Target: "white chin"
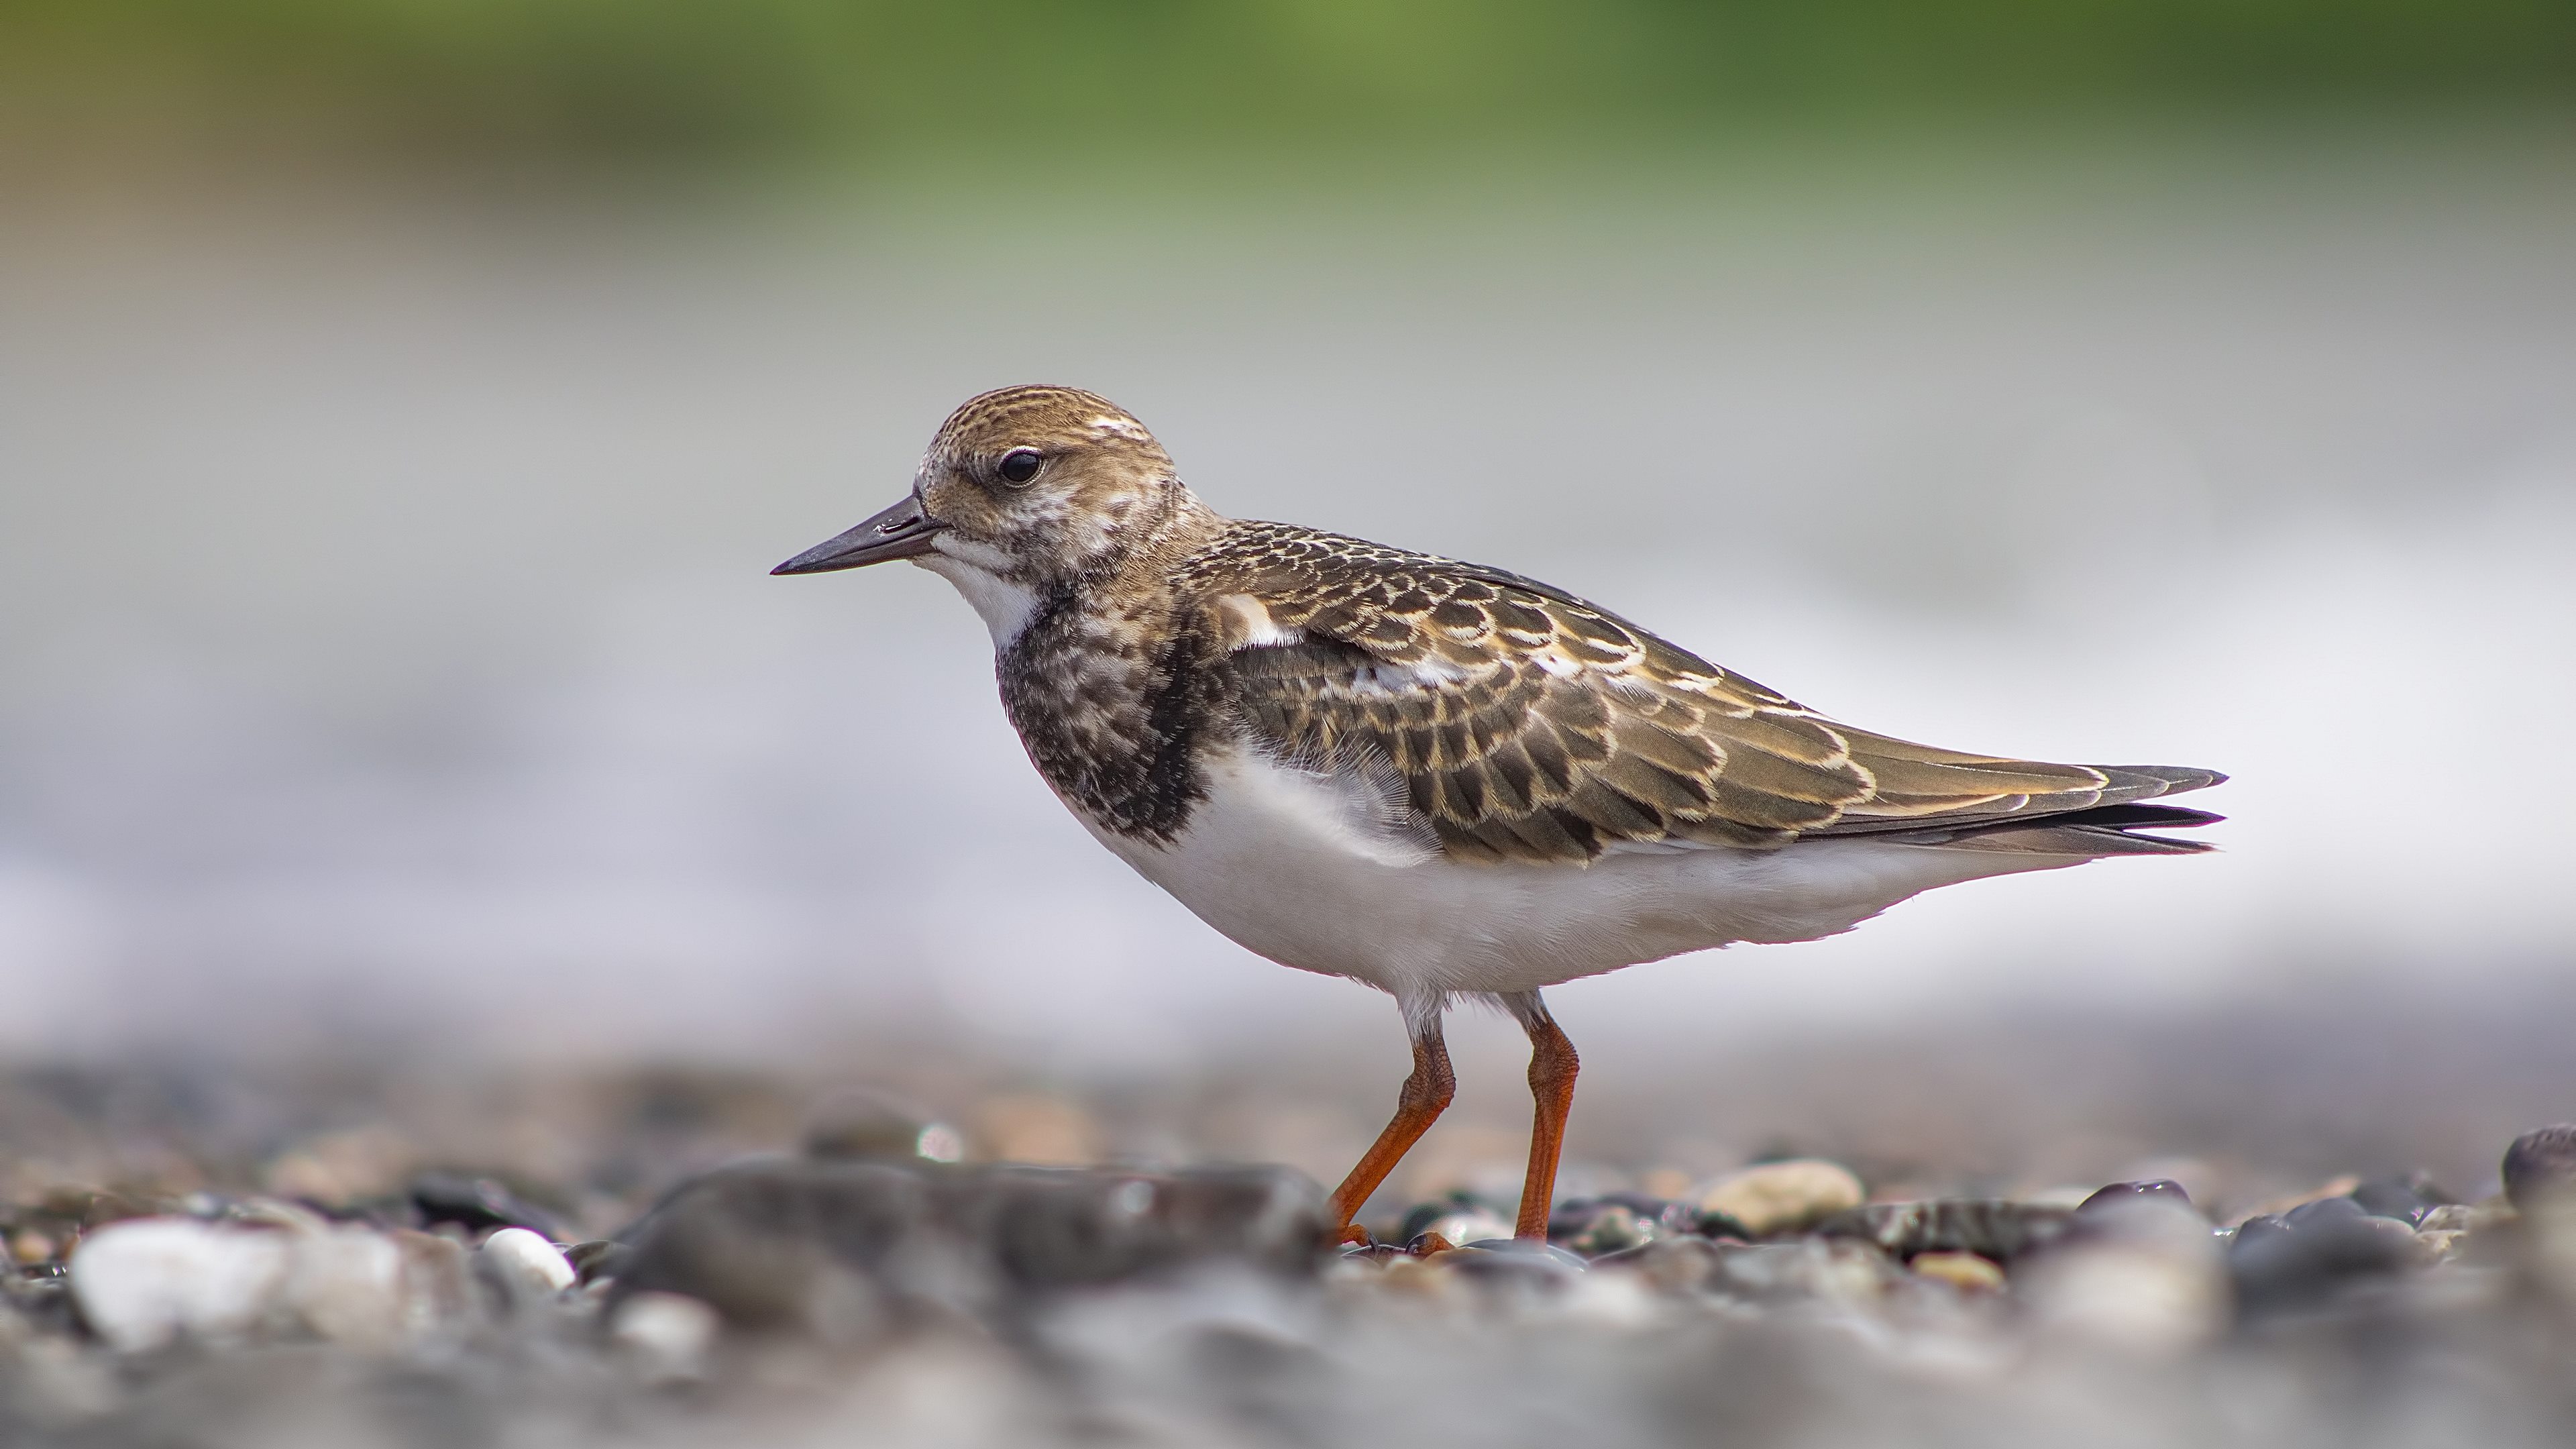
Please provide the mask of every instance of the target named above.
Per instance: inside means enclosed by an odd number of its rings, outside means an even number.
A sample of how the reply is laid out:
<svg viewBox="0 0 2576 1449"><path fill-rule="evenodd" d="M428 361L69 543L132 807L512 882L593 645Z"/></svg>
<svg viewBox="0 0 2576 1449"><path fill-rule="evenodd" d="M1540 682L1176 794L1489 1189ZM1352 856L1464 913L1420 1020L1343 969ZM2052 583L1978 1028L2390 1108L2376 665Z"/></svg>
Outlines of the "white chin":
<svg viewBox="0 0 2576 1449"><path fill-rule="evenodd" d="M996 551L943 534L935 541L933 551L910 561L949 580L986 623L997 653L1009 646L1026 626L1037 605L1037 596L1022 586L999 575L1004 562Z"/></svg>

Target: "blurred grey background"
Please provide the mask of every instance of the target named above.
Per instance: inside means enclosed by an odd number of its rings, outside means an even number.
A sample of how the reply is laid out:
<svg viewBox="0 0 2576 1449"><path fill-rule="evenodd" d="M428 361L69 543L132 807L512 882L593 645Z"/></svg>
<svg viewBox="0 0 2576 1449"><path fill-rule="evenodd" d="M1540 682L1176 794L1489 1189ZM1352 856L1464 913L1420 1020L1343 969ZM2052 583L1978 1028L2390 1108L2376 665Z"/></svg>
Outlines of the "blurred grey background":
<svg viewBox="0 0 2576 1449"><path fill-rule="evenodd" d="M1106 392L1147 420L1209 503L1495 563L1564 584L1832 714L1941 744L2047 758L2220 767L2223 854L1977 883L1905 905L1845 939L1681 958L1552 992L1603 1102L1635 1101L1766 1050L1971 1039L1982 1024L2254 1019L2289 1053L2314 1008L2358 1045L2309 1096L2375 1091L2425 1019L2562 1009L2576 937L2563 831L2576 812L2576 202L2564 38L2551 20L2391 10L2384 67L2229 70L2225 47L2079 102L2131 32L2059 36L2001 91L1939 58L1781 99L1602 100L1657 48L1546 54L1581 18L1535 5L1510 69L1429 73L1453 21L1317 30L1313 114L1291 61L1203 128L1187 75L1230 40L1171 41L1125 102L1012 79L1100 62L1010 27L912 39L942 63L907 81L901 44L866 51L857 112L779 110L780 73L670 57L727 26L697 10L596 100L495 40L374 86L409 40L293 40L319 11L276 4L246 42L142 5L149 64L67 6L29 10L50 80L12 103L0 231L0 1051L19 1063L171 1057L864 1064L891 1042L1043 1081L1198 1080L1265 1062L1325 1061L1370 1105L1401 1075L1399 1028L1382 998L1247 957L1097 849L1034 778L994 703L985 633L945 584L913 571L773 580L765 568L894 499L946 409L987 386L1050 379ZM1518 1115L1514 1033L1465 1024L1468 1114ZM2545 1035L2517 1039L2511 1111L2576 1098ZM1512 77L1561 61L1573 90L1522 116ZM1843 74L1793 46L1764 75ZM2497 1048L2463 1027L2446 1071ZM616 127L629 91L672 108Z"/></svg>

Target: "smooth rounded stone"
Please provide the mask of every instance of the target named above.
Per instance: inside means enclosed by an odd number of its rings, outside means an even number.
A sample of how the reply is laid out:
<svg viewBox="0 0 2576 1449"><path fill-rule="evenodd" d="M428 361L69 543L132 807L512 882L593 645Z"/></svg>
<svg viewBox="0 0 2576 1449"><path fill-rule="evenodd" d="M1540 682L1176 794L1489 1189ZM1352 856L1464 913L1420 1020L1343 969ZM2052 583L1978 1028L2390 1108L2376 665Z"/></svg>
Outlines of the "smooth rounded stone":
<svg viewBox="0 0 2576 1449"><path fill-rule="evenodd" d="M1628 1205L1606 1201L1586 1215L1580 1227L1560 1240L1565 1248L1587 1259L1632 1249L1663 1234L1665 1230L1659 1217L1641 1217ZM1559 1242L1552 1219L1550 1240Z"/></svg>
<svg viewBox="0 0 2576 1449"><path fill-rule="evenodd" d="M1873 1204L1834 1214L1816 1225L1816 1231L1828 1237L1861 1239L1903 1259L1928 1251L1970 1252L2006 1263L2067 1233L2075 1221L2073 1209L1999 1200L1942 1199L1914 1202Z"/></svg>
<svg viewBox="0 0 2576 1449"><path fill-rule="evenodd" d="M977 1284L946 1282L972 1273L957 1251L935 1240L932 1189L918 1172L883 1163L811 1163L785 1159L739 1164L702 1175L677 1187L623 1235L632 1249L611 1287L608 1308L612 1321L624 1300L644 1294L675 1294L702 1302L738 1328L803 1332L831 1341L850 1341L878 1331L901 1300L949 1289L977 1293Z"/></svg>
<svg viewBox="0 0 2576 1449"><path fill-rule="evenodd" d="M363 1227L339 1227L292 1235L290 1267L280 1301L305 1327L326 1340L364 1349L387 1350L406 1339L412 1321L405 1300L405 1253L391 1237Z"/></svg>
<svg viewBox="0 0 2576 1449"><path fill-rule="evenodd" d="M2204 1343L2225 1329L2232 1293L2220 1235L2183 1192L2149 1190L2096 1193L2072 1215L2064 1230L2011 1261L2008 1278L2017 1296L2028 1305L2032 1322L2041 1332L2128 1351L2167 1353Z"/></svg>
<svg viewBox="0 0 2576 1449"><path fill-rule="evenodd" d="M1908 1264L1909 1270L1918 1276L1945 1283L1960 1290L1973 1293L1993 1293L2002 1291L2007 1283L2001 1267L1991 1260L1974 1253L1951 1251L1932 1251L1916 1255Z"/></svg>
<svg viewBox="0 0 2576 1449"><path fill-rule="evenodd" d="M1513 1234L1515 1224L1492 1207L1462 1193L1453 1193L1447 1199L1415 1204L1405 1215L1393 1240L1410 1243L1426 1232L1436 1231L1453 1244Z"/></svg>
<svg viewBox="0 0 2576 1449"><path fill-rule="evenodd" d="M1684 1295L1708 1289L1718 1281L1722 1271L1721 1260L1728 1247L1695 1235L1665 1236L1624 1251L1594 1259L1591 1268L1631 1272L1657 1291Z"/></svg>
<svg viewBox="0 0 2576 1449"><path fill-rule="evenodd" d="M2177 1252L2214 1260L2222 1252L2217 1228L2182 1194L2149 1192L2106 1196L2098 1193L2078 1208L2063 1230L2037 1246L2044 1252L2064 1243L2118 1241L2162 1244Z"/></svg>
<svg viewBox="0 0 2576 1449"><path fill-rule="evenodd" d="M632 1249L615 1275L612 1299L643 1291L672 1291L701 1299L738 1327L794 1329L849 1342L915 1311L980 1312L1000 1305L1006 1295L1128 1280L1222 1262L1301 1277L1319 1271L1330 1256L1323 1191L1304 1175L1273 1167L1213 1168L1166 1175L1009 1165L974 1168L782 1159L735 1165L682 1184L624 1235Z"/></svg>
<svg viewBox="0 0 2576 1449"><path fill-rule="evenodd" d="M1695 1204L1702 1213L1740 1227L1748 1237L1764 1237L1803 1230L1832 1215L1858 1207L1865 1199L1865 1189L1856 1174L1836 1163L1818 1159L1797 1159L1755 1165L1721 1178L1702 1191Z"/></svg>
<svg viewBox="0 0 2576 1449"><path fill-rule="evenodd" d="M1482 1208L1467 1208L1433 1218L1419 1231L1405 1238L1408 1245L1434 1236L1454 1246L1514 1236L1515 1223Z"/></svg>
<svg viewBox="0 0 2576 1449"><path fill-rule="evenodd" d="M564 1250L565 1258L575 1270L577 1282L586 1285L604 1278L614 1278L631 1252L627 1245L614 1239L599 1239L574 1244Z"/></svg>
<svg viewBox="0 0 2576 1449"><path fill-rule="evenodd" d="M2514 1209L2500 1196L2478 1204L2452 1203L2437 1205L2427 1210L2414 1224L2419 1234L2438 1232L2473 1233L2487 1230L2509 1221L2515 1216Z"/></svg>
<svg viewBox="0 0 2576 1449"><path fill-rule="evenodd" d="M397 1228L385 1234L403 1256L402 1295L406 1334L415 1342L442 1336L452 1336L473 1324L482 1305L473 1288L470 1250L451 1237Z"/></svg>
<svg viewBox="0 0 2576 1449"><path fill-rule="evenodd" d="M2420 1227L2425 1216L2437 1207L2454 1204L2457 1200L2420 1172L2364 1181L2347 1194L2370 1215L2404 1222L2411 1227Z"/></svg>
<svg viewBox="0 0 2576 1449"><path fill-rule="evenodd" d="M1586 1271L1572 1280L1557 1300L1557 1309L1566 1319L1603 1328L1629 1330L1649 1327L1665 1318L1667 1309L1655 1284L1636 1272L1616 1271Z"/></svg>
<svg viewBox="0 0 2576 1449"><path fill-rule="evenodd" d="M1213 1167L1163 1174L1004 1166L942 1177L945 1214L985 1245L1007 1282L1024 1289L1048 1289L1108 1282L1222 1261L1294 1276L1315 1273L1327 1259L1327 1204L1322 1188L1299 1172L1268 1166Z"/></svg>
<svg viewBox="0 0 2576 1449"><path fill-rule="evenodd" d="M1704 1286L1710 1290L1764 1304L1813 1299L1849 1305L1863 1305L1877 1301L1905 1277L1902 1269L1884 1253L1867 1244L1849 1239L1811 1238L1799 1240L1751 1244L1714 1244L1717 1271Z"/></svg>
<svg viewBox="0 0 2576 1449"><path fill-rule="evenodd" d="M822 1160L872 1160L956 1162L964 1155L964 1140L956 1130L896 1096L872 1089L852 1088L830 1094L819 1101L809 1113L801 1138L801 1150L806 1157Z"/></svg>
<svg viewBox="0 0 2576 1449"><path fill-rule="evenodd" d="M423 1227L452 1222L474 1233L505 1227L527 1228L552 1241L566 1241L570 1237L556 1213L528 1201L497 1178L450 1172L425 1172L414 1177L406 1194Z"/></svg>
<svg viewBox="0 0 2576 1449"><path fill-rule="evenodd" d="M477 1259L515 1299L549 1297L575 1285L579 1276L572 1263L545 1238L524 1228L503 1228L489 1235L477 1250Z"/></svg>
<svg viewBox="0 0 2576 1449"><path fill-rule="evenodd" d="M2427 1254L2436 1262L2449 1262L2459 1257L2470 1235L2461 1230L2428 1230L2418 1229L2417 1236Z"/></svg>
<svg viewBox="0 0 2576 1449"><path fill-rule="evenodd" d="M2189 1195L2179 1183L2169 1179L2115 1183L2102 1187L2084 1198L2074 1209L2080 1215L2110 1211L2142 1199L2152 1199L2176 1203L2188 1208L2194 1207Z"/></svg>
<svg viewBox="0 0 2576 1449"><path fill-rule="evenodd" d="M2225 1330L2229 1320L2231 1293L2229 1277L2213 1244L2194 1252L2174 1242L2137 1238L2075 1239L2036 1254L2010 1277L2042 1339L2056 1335L2131 1351L2160 1354L2181 1352L2209 1342Z"/></svg>
<svg viewBox="0 0 2576 1449"><path fill-rule="evenodd" d="M615 1305L608 1317L608 1338L633 1364L638 1376L649 1384L705 1379L723 1327L724 1316L706 1302L665 1291L632 1294Z"/></svg>
<svg viewBox="0 0 2576 1449"><path fill-rule="evenodd" d="M1703 1215L1693 1203L1664 1199L1641 1193L1617 1192L1593 1198L1577 1198L1558 1204L1551 1214L1548 1227L1549 1241L1570 1244L1593 1233L1598 1247L1576 1249L1591 1254L1622 1251L1656 1237L1696 1231ZM1613 1244L1606 1240L1623 1235L1629 1240Z"/></svg>
<svg viewBox="0 0 2576 1449"><path fill-rule="evenodd" d="M2516 1208L2527 1211L2543 1199L2564 1195L2576 1196L2576 1124L2560 1124L2524 1133L2510 1145L2501 1163L2505 1195Z"/></svg>
<svg viewBox="0 0 2576 1449"><path fill-rule="evenodd" d="M1423 1262L1448 1269L1470 1283L1489 1288L1523 1288L1551 1291L1564 1289L1586 1272L1585 1260L1567 1250L1543 1242L1505 1237L1474 1242L1428 1256Z"/></svg>
<svg viewBox="0 0 2576 1449"><path fill-rule="evenodd" d="M2428 1250L2403 1222L2371 1215L2349 1196L2314 1200L2280 1216L2257 1216L2239 1226L2225 1256L2241 1316L2252 1319L2324 1308L2353 1286L2383 1280L2427 1260Z"/></svg>
<svg viewBox="0 0 2576 1449"><path fill-rule="evenodd" d="M123 1352L151 1351L181 1338L224 1338L248 1332L268 1315L287 1279L292 1252L289 1236L274 1231L209 1224L186 1218L155 1217L119 1220L91 1232L76 1246L70 1261L71 1290L84 1322L104 1341Z"/></svg>

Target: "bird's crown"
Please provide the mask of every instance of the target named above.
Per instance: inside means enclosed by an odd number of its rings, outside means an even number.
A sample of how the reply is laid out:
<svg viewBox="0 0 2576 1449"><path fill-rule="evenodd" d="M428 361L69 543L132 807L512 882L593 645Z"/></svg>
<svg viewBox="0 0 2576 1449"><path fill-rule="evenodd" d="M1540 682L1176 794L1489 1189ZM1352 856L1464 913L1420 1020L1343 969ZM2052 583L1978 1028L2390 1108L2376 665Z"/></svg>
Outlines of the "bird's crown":
<svg viewBox="0 0 2576 1449"><path fill-rule="evenodd" d="M1136 417L1097 394L1057 385L1020 385L980 394L958 407L939 428L923 461L917 492L924 511L952 536L941 547L952 555L971 545L992 551L982 562L995 571L1033 579L1093 571L1192 504L1162 446Z"/></svg>

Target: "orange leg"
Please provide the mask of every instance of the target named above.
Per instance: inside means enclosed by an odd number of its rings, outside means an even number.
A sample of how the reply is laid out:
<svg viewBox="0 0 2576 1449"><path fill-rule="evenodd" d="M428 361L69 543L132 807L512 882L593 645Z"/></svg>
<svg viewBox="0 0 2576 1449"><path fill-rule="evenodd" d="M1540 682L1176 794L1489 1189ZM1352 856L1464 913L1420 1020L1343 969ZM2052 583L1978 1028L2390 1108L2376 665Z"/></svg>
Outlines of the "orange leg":
<svg viewBox="0 0 2576 1449"><path fill-rule="evenodd" d="M1503 1001L1528 1032L1533 1050L1528 1078L1536 1107L1529 1161L1515 1228L1516 1238L1545 1240L1553 1197L1553 1189L1579 1065L1577 1052L1543 1005L1537 992L1507 994Z"/></svg>
<svg viewBox="0 0 2576 1449"><path fill-rule="evenodd" d="M1413 1043L1414 1067L1400 1090L1397 1111L1375 1142L1330 1198L1336 1233L1343 1241L1352 1240L1352 1221L1387 1175L1453 1100L1455 1081L1437 1014L1415 1030Z"/></svg>

